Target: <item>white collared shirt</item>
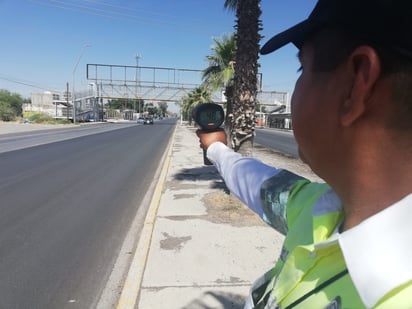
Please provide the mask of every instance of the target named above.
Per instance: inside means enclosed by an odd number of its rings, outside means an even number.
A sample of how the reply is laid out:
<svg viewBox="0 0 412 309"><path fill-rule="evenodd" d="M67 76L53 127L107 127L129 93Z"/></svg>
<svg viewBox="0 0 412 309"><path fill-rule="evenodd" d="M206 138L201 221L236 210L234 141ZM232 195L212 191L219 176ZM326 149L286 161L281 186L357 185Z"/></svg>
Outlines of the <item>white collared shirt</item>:
<svg viewBox="0 0 412 309"><path fill-rule="evenodd" d="M375 215L367 219L358 225L338 235L339 243L345 259L350 275L361 298L367 307L371 307L386 294L395 288L412 280L412 193L398 202Z"/></svg>

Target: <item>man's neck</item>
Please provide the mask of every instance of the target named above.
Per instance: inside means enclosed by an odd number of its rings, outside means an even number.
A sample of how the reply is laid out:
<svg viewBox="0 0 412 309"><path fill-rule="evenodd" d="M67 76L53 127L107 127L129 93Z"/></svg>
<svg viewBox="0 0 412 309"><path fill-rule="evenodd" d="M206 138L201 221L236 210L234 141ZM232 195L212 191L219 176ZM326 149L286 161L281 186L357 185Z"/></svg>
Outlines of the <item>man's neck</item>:
<svg viewBox="0 0 412 309"><path fill-rule="evenodd" d="M345 191L341 196L345 213L345 220L343 226L343 231L355 226L368 218L389 207L412 192L412 165L409 161L401 165L399 161L393 164L389 163L382 168L376 169L373 173L370 171L354 171L356 181L353 181L352 184L347 186Z"/></svg>

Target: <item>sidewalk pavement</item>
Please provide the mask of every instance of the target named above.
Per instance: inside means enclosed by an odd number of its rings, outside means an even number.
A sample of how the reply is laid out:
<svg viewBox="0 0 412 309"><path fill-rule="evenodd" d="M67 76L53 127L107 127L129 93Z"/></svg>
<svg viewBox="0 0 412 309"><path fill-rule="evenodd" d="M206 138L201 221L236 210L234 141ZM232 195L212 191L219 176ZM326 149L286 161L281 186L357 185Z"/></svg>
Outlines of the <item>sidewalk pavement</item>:
<svg viewBox="0 0 412 309"><path fill-rule="evenodd" d="M272 229L238 200L228 193L224 183L213 166L203 166L203 155L193 126L177 124L172 142L153 202L149 210L138 247L117 308L161 309L242 308L252 283L261 275L272 267L280 254L283 236ZM319 180L309 169L298 160L283 156L256 144L254 152L254 156L271 165L286 168L314 180Z"/></svg>
<svg viewBox="0 0 412 309"><path fill-rule="evenodd" d="M0 134L17 133L35 131L46 130L50 129L63 128L74 127L77 125L67 124L36 124L28 123L10 122L6 122L0 121Z"/></svg>

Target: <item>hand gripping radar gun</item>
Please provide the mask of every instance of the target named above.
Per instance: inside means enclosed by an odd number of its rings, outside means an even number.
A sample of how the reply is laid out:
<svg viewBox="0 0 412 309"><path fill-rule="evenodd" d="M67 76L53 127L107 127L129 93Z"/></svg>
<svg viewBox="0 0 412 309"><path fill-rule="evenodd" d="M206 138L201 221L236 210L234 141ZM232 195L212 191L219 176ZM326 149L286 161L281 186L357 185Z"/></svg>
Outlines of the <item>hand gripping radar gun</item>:
<svg viewBox="0 0 412 309"><path fill-rule="evenodd" d="M193 109L192 114L194 120L199 127L203 130L211 132L216 131L221 125L224 121L224 113L223 109L220 105L213 103L205 103L197 106ZM205 165L213 165L207 158L206 154L206 150L204 148L203 152L204 162Z"/></svg>

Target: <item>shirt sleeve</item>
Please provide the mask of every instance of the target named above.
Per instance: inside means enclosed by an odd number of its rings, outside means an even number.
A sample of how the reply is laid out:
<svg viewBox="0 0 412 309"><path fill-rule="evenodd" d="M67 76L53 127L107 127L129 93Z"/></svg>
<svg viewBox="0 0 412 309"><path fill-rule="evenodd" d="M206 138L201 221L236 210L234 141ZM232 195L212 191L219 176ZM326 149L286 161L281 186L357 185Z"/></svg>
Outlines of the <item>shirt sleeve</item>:
<svg viewBox="0 0 412 309"><path fill-rule="evenodd" d="M265 164L256 158L244 157L240 154L235 152L219 141L211 145L207 151L207 155L210 161L213 162L218 171L224 180L229 190L238 198L252 210L257 213L260 217L264 217L261 198L261 186L267 179L271 178L281 172L283 169L277 169Z"/></svg>

